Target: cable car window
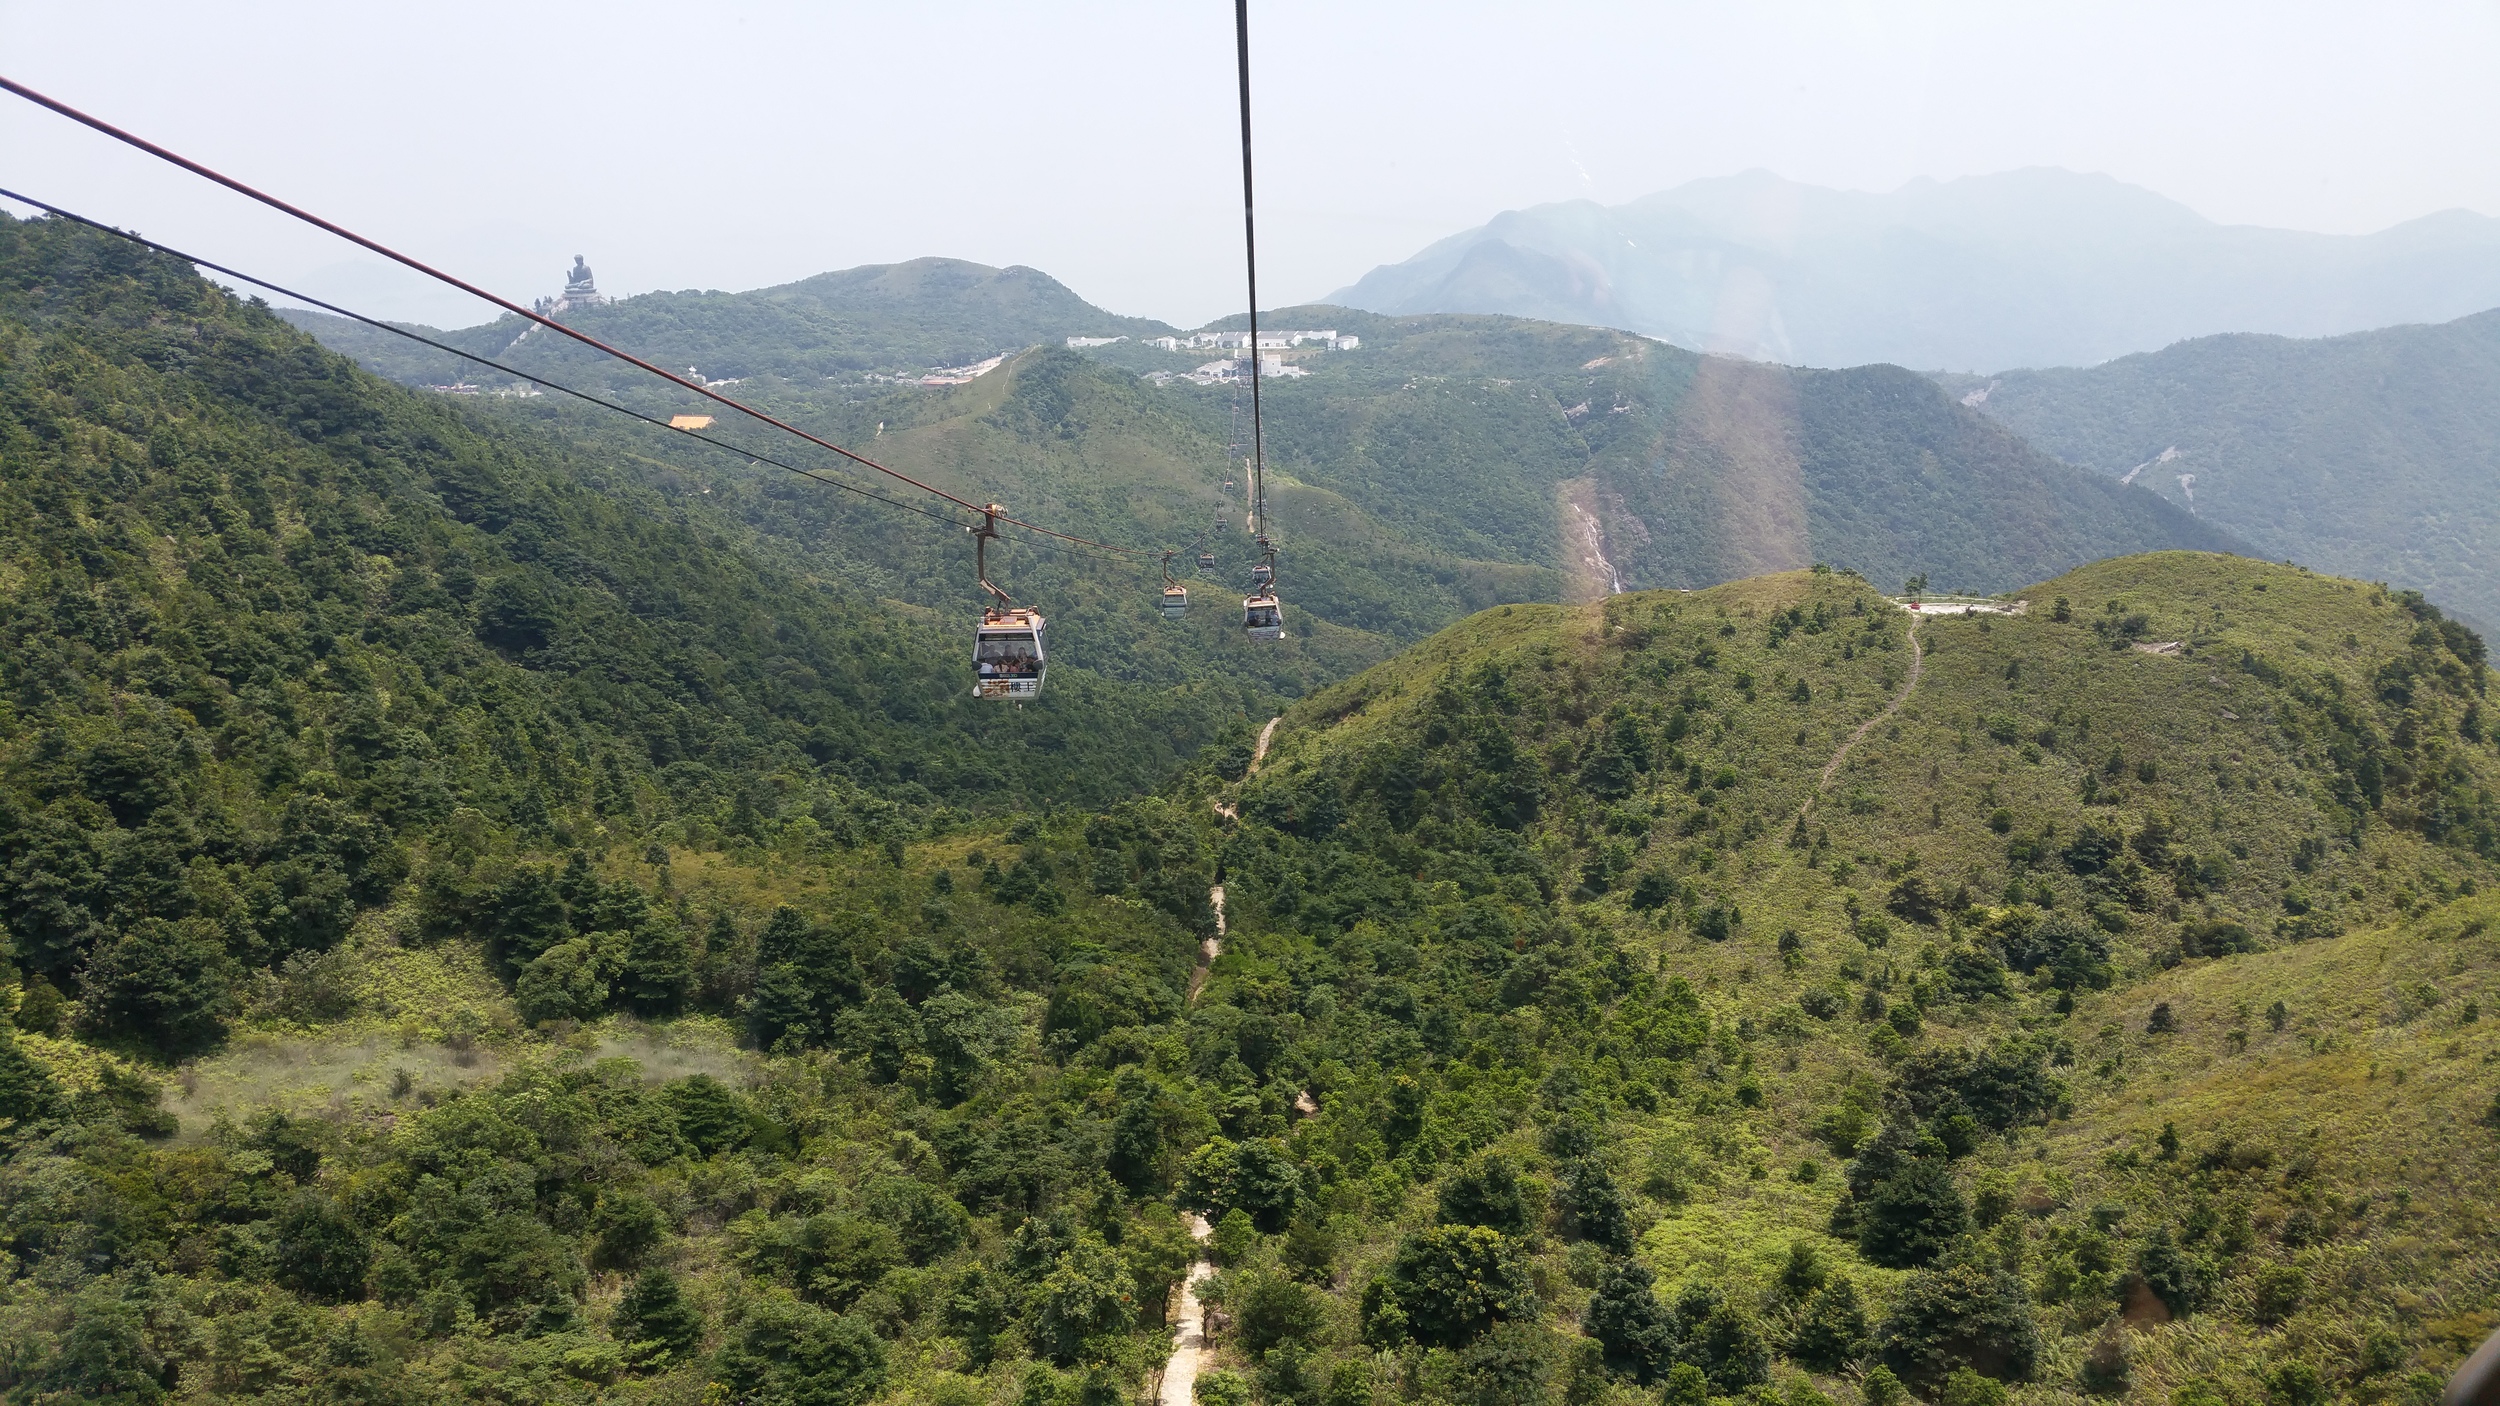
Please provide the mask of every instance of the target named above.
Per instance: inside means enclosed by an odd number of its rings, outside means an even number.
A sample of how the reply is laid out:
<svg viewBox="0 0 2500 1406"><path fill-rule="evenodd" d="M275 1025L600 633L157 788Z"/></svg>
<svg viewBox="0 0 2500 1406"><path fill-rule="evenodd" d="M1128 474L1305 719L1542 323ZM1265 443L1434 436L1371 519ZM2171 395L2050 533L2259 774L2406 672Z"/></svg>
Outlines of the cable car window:
<svg viewBox="0 0 2500 1406"><path fill-rule="evenodd" d="M984 674L1013 676L1030 674L1039 667L1042 657L1040 648L1031 636L1023 634L1005 635L984 634L978 640L975 657L976 663Z"/></svg>

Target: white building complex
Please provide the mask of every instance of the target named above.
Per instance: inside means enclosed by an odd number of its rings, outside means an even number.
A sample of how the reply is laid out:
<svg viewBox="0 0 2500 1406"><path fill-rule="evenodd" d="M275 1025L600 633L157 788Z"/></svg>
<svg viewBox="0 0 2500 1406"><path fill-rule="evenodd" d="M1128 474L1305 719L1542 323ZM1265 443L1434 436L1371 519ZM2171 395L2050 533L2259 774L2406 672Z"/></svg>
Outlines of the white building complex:
<svg viewBox="0 0 2500 1406"><path fill-rule="evenodd" d="M1324 350L1349 351L1360 347L1360 336L1342 335L1333 329L1268 330L1259 334L1257 350L1264 352L1280 352L1299 348L1306 343L1316 343ZM1148 339L1142 344L1171 352L1204 349L1243 349L1249 338L1247 331L1222 331ZM1079 339L1070 338L1070 346L1079 345ZM1090 340L1084 344L1101 344Z"/></svg>

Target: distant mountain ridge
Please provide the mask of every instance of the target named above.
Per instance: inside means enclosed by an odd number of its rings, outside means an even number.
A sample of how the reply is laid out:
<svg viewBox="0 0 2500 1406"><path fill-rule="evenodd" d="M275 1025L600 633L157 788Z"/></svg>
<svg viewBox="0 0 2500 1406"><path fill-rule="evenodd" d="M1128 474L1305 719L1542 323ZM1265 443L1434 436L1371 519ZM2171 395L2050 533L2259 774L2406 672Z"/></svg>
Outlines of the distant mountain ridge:
<svg viewBox="0 0 2500 1406"><path fill-rule="evenodd" d="M933 257L824 273L788 284L736 293L691 291L650 293L564 313L565 322L674 367L694 366L711 379L774 375L798 381L861 371L961 364L1071 335L1158 336L1175 330L1158 321L1117 316L1094 306L1048 275L1024 266L996 268L960 260ZM449 345L571 380L603 385L639 382L644 376L588 349L542 333L517 343L530 324L511 316L457 331L422 330ZM449 383L461 374L459 361L329 314L287 309L280 315L383 375L408 383Z"/></svg>
<svg viewBox="0 0 2500 1406"><path fill-rule="evenodd" d="M2204 337L2088 369L2007 371L1992 377L1943 377L1952 392L2045 451L2116 478L2135 472L2134 482L2244 538L2269 556L2413 588L2482 622L2500 621L2500 310L2435 325L2396 326L2315 341L2250 335Z"/></svg>
<svg viewBox="0 0 2500 1406"><path fill-rule="evenodd" d="M1692 348L1800 365L1845 366L1876 362L1958 370L2016 366L2088 365L2203 335L2237 331L2316 337L2405 322L2443 321L2500 304L2500 220L2452 209L2359 237L2216 224L2175 201L2104 176L2036 168L1944 182L1920 179L1886 194L1827 190L1760 171L1698 181L1615 207L1577 200L1512 211L1370 273L1328 301L1385 313L1492 312L1621 328Z"/></svg>

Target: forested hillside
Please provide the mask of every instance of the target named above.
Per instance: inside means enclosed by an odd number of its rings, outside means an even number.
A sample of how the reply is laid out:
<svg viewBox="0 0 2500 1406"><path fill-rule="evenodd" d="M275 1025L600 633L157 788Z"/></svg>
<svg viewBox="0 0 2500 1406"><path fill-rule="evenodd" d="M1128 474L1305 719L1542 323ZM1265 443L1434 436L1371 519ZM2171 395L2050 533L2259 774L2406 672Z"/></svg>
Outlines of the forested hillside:
<svg viewBox="0 0 2500 1406"><path fill-rule="evenodd" d="M1308 1278L1294 1234L1243 1255L1234 1363L1276 1396L1303 1379L1298 1352L1346 1353L1426 1399L1600 1398L1638 1382L1670 1399L2048 1401L2110 1394L2181 1403L2424 1400L2493 1315L2487 1186L2500 1159L2500 1051L2483 1020L2500 957L2490 896L2500 844L2482 642L2413 596L2221 557L2172 555L2107 562L2029 590L2026 616L1909 622L1856 581L1797 572L1696 594L1498 611L1291 711L1223 854L1236 932L1209 999L1296 1018L1320 1047L1288 1079L1325 1093L1290 1137L1315 1167L1373 1170L1362 1196L1328 1202L1355 1238L1336 1300L1307 1333L1254 1334L1247 1317L1274 1275Z"/></svg>
<svg viewBox="0 0 2500 1406"><path fill-rule="evenodd" d="M832 582L757 564L724 540L722 529L558 443L374 381L258 310L216 293L180 266L47 221L0 226L8 473L0 522L0 682L0 889L20 964L63 988L121 933L172 923L249 967L328 946L407 875L412 850L454 834L560 847L666 822L679 834L757 839L788 822L836 844L871 843L964 810L1109 800L1149 787L1256 706L1250 691L1148 691L1055 670L1052 698L1010 716L965 698L960 634Z"/></svg>
<svg viewBox="0 0 2500 1406"><path fill-rule="evenodd" d="M2500 615L2500 359L2500 311L2437 325L2395 327L2314 341L2262 336L2208 337L2091 368L2013 371L1990 377L1946 378L1956 396L1984 390L1978 409L2068 462L2136 481L2273 556L2416 589L2486 622Z"/></svg>
<svg viewBox="0 0 2500 1406"><path fill-rule="evenodd" d="M2416 596L2225 556L2177 552L2099 563L2027 590L2024 615L1919 622L1849 572L1804 571L1580 606L1498 605L1288 709L1261 764L1245 722L1265 699L1190 638L1016 712L960 703L954 633L878 596L888 561L834 572L804 517L825 502L384 386L166 261L43 221L0 226L0 630L0 899L15 976L0 988L0 1391L19 1401L584 1402L1113 1406L1154 1390L1202 1216L1219 1328L1196 1381L1207 1406L2064 1401L2124 1389L2172 1403L2417 1401L2500 1309L2485 1257L2500 1088L2492 1024L2500 775L2482 640ZM890 418L886 438L974 473L992 445L1212 434L1216 409L1051 353ZM1148 458L1033 462L1071 507L1146 504ZM1346 632L1264 666L1315 683L1383 638ZM1546 433L1484 381L1467 425ZM1381 446L1434 423L1421 409L1361 431Z"/></svg>

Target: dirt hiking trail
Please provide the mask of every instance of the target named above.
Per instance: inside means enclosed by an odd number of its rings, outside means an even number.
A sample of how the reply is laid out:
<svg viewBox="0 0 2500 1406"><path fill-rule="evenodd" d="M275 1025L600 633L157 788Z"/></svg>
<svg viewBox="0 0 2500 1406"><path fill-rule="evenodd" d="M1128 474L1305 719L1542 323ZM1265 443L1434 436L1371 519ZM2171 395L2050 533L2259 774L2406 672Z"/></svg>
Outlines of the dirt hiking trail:
<svg viewBox="0 0 2500 1406"><path fill-rule="evenodd" d="M1857 727L1834 753L1821 770L1816 786L1801 805L1797 815L1800 824L1806 819L1814 804L1829 787L1853 748L1874 728L1895 716L1908 700L1918 685L1923 672L1923 649L1917 633L1924 617L1913 615L1908 630L1908 640L1912 654L1912 665L1906 681L1898 694L1886 708Z"/></svg>

